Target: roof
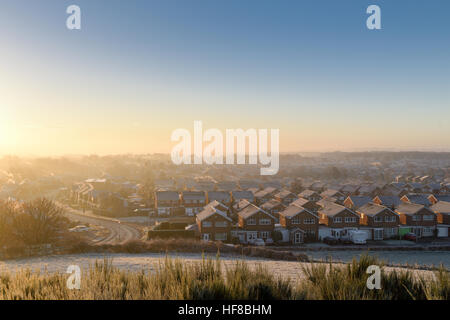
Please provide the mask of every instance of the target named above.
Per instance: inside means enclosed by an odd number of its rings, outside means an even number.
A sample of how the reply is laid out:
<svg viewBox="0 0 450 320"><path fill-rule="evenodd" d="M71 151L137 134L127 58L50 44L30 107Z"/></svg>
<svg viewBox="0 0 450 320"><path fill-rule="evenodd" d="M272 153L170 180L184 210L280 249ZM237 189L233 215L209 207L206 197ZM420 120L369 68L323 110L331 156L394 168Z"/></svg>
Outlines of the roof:
<svg viewBox="0 0 450 320"><path fill-rule="evenodd" d="M398 206L399 207L395 210L399 213L410 215L414 215L415 214L421 210L425 208L426 210L426 208L424 205L412 203L407 203L403 202Z"/></svg>
<svg viewBox="0 0 450 320"><path fill-rule="evenodd" d="M272 187L268 187L255 193L254 196L258 198L267 196L267 195L276 191L276 188Z"/></svg>
<svg viewBox="0 0 450 320"><path fill-rule="evenodd" d="M237 210L242 209L246 207L251 204L247 199L243 199L238 202L238 203L233 206L233 208Z"/></svg>
<svg viewBox="0 0 450 320"><path fill-rule="evenodd" d="M276 194L275 193L275 197L280 197L278 198L283 199L289 196L293 196L295 197L297 196L290 191L285 189L281 191Z"/></svg>
<svg viewBox="0 0 450 320"><path fill-rule="evenodd" d="M317 194L317 195L319 194L315 191L307 189L308 190L305 190L299 194L297 195L302 198L306 198L312 196L313 194Z"/></svg>
<svg viewBox="0 0 450 320"><path fill-rule="evenodd" d="M324 214L329 217L332 217L344 211L348 211L356 215L353 211L341 205L336 204L334 203L328 202L323 208L318 211L322 214Z"/></svg>
<svg viewBox="0 0 450 320"><path fill-rule="evenodd" d="M287 208L280 212L280 216L281 215L289 219L294 217L300 213L305 212L306 212L318 218L319 218L317 215L304 208L300 206L290 204Z"/></svg>
<svg viewBox="0 0 450 320"><path fill-rule="evenodd" d="M431 210L439 213L449 215L450 213L450 202L444 201L440 201L430 207Z"/></svg>
<svg viewBox="0 0 450 320"><path fill-rule="evenodd" d="M302 198L299 198L297 199L290 204L292 205L301 206L301 207L311 202L310 200Z"/></svg>
<svg viewBox="0 0 450 320"><path fill-rule="evenodd" d="M175 191L158 191L157 190L156 195L157 200L179 200L179 193Z"/></svg>
<svg viewBox="0 0 450 320"><path fill-rule="evenodd" d="M223 212L227 212L229 208L227 206L220 202L216 200L214 200L206 205L205 208L208 207L213 207L217 209L218 209Z"/></svg>
<svg viewBox="0 0 450 320"><path fill-rule="evenodd" d="M430 203L429 198L428 200L429 195L423 194L408 194L401 198L402 201L405 197L412 203L419 204L427 206L431 204Z"/></svg>
<svg viewBox="0 0 450 320"><path fill-rule="evenodd" d="M372 201L373 200L369 197L367 196L348 196L347 199L350 199L353 204L354 204L355 208L358 208Z"/></svg>
<svg viewBox="0 0 450 320"><path fill-rule="evenodd" d="M204 200L205 198L205 193L202 191L183 191L182 194L183 200Z"/></svg>
<svg viewBox="0 0 450 320"><path fill-rule="evenodd" d="M271 214L253 204L250 204L242 210L238 212L238 215L244 219L246 219L250 217L259 212L262 212L267 215L274 219L276 218L271 215Z"/></svg>
<svg viewBox="0 0 450 320"><path fill-rule="evenodd" d="M388 196L382 195L384 196L378 196L383 205L391 207L396 207L402 202L398 196Z"/></svg>
<svg viewBox="0 0 450 320"><path fill-rule="evenodd" d="M226 191L209 191L208 194L208 200L210 201L217 200L221 201L225 201L229 202L231 198L230 193Z"/></svg>
<svg viewBox="0 0 450 320"><path fill-rule="evenodd" d="M275 207L280 205L284 207L283 203L277 200L273 199L271 199L260 206L261 208L265 210L269 210L275 208Z"/></svg>
<svg viewBox="0 0 450 320"><path fill-rule="evenodd" d="M386 210L393 212L393 211L385 206L376 204L377 203L370 202L360 207L357 211L360 213L370 216L374 216Z"/></svg>
<svg viewBox="0 0 450 320"><path fill-rule="evenodd" d="M230 221L232 221L232 219L230 218L224 213L219 210L218 210L213 206L208 206L204 208L204 210L197 214L197 217L196 217L198 221L202 221L216 214L217 214Z"/></svg>
<svg viewBox="0 0 450 320"><path fill-rule="evenodd" d="M436 199L437 200L439 201L450 202L450 195L448 194L444 194L440 195L433 195Z"/></svg>
<svg viewBox="0 0 450 320"><path fill-rule="evenodd" d="M325 197L334 197L336 194L341 193L337 190L333 189L328 189L320 194L322 195L320 196Z"/></svg>
<svg viewBox="0 0 450 320"><path fill-rule="evenodd" d="M250 199L252 202L254 198L254 197L253 193L250 191L232 191L232 194L233 200Z"/></svg>

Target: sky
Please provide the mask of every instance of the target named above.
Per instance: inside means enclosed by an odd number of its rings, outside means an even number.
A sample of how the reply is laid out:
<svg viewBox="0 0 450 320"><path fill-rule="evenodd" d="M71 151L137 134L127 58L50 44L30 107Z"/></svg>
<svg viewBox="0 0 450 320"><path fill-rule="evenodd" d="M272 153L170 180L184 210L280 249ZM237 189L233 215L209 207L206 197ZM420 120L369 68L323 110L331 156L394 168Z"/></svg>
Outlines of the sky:
<svg viewBox="0 0 450 320"><path fill-rule="evenodd" d="M39 155L143 153L170 152L174 144L170 139L172 131L181 127L193 131L194 120L202 120L204 128L235 129L263 128L280 130L280 151L285 152L310 151L412 150L450 150L450 2L445 0L348 1L252 0L154 0L97 0L81 1L48 0L42 1L0 0L0 154ZM368 30L366 8L373 3L381 8L381 30ZM66 8L73 4L81 7L81 30L68 30Z"/></svg>

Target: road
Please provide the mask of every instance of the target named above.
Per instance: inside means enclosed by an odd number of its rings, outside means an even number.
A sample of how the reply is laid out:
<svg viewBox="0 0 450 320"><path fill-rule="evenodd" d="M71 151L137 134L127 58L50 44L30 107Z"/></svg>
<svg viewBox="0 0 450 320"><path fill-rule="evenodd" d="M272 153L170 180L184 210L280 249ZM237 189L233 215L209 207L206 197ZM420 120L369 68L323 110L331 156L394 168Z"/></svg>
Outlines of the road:
<svg viewBox="0 0 450 320"><path fill-rule="evenodd" d="M97 238L91 241L95 244L101 245L106 244L123 244L129 241L133 240L137 240L141 238L142 234L140 230L127 224L122 223L115 219L104 217L97 216L93 214L88 212L84 213L80 210L76 210L65 205L59 205L64 209L64 213L69 219L89 224L96 225L106 228L109 232L106 236Z"/></svg>

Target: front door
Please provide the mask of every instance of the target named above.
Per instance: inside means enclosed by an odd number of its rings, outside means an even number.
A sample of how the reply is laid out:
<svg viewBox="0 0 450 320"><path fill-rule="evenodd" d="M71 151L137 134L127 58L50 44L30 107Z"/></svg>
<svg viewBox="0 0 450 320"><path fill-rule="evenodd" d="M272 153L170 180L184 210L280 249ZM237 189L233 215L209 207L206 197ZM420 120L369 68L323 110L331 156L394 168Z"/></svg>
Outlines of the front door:
<svg viewBox="0 0 450 320"><path fill-rule="evenodd" d="M294 243L299 244L297 243L302 243L303 241L303 233L301 232L296 232L294 235Z"/></svg>

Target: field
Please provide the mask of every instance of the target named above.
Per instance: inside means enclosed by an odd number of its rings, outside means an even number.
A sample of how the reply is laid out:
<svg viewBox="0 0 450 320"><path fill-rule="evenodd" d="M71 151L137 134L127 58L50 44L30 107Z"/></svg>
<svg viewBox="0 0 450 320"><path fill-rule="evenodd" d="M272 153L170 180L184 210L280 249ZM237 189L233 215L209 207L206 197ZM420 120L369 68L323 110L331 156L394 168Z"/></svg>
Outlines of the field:
<svg viewBox="0 0 450 320"><path fill-rule="evenodd" d="M54 259L45 269L43 261L36 261L35 267L40 265L40 270L25 268L25 264L3 265L0 274L0 299L391 299L449 299L450 287L448 271L442 269L436 272L411 270L399 268L382 268L381 290L368 290L366 284L368 275L366 271L369 265L383 265L375 258L364 255L348 264L329 264L280 261L266 261L259 259L203 258L199 257L167 258L155 257L144 265L137 263L126 268L117 264L117 259L92 260L72 260L73 263L80 263L83 270L80 290L69 290L66 285L68 277L64 270L68 266L58 265Z"/></svg>

